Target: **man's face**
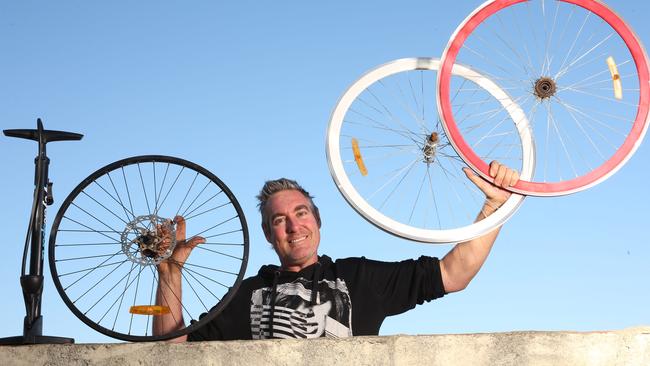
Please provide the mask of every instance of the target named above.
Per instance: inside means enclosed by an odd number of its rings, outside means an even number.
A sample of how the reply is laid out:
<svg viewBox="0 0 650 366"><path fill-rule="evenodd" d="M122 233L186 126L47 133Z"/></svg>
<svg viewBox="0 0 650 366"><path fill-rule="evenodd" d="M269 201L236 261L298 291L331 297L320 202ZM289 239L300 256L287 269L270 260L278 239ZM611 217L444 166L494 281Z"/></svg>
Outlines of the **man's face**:
<svg viewBox="0 0 650 366"><path fill-rule="evenodd" d="M320 239L319 226L309 201L303 194L296 190L283 190L272 195L268 201L266 206L268 221L268 230L264 230L267 241L272 244L280 260L283 270L298 271L318 261L317 252Z"/></svg>

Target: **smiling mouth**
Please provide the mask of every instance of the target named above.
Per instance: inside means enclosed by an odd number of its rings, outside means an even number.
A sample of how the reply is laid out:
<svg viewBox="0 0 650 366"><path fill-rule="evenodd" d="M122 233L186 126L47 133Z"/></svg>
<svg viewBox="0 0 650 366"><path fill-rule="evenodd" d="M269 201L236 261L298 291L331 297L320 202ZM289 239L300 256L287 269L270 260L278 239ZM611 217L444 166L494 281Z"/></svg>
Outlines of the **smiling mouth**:
<svg viewBox="0 0 650 366"><path fill-rule="evenodd" d="M305 236L301 237L287 241L291 244L296 244L303 241L307 239L308 236Z"/></svg>

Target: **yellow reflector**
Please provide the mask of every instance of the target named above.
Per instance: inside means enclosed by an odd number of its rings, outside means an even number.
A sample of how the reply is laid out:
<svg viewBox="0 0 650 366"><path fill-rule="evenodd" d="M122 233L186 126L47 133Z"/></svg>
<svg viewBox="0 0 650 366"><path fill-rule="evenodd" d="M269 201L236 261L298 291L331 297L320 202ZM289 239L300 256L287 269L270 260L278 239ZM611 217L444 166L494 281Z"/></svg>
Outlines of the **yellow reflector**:
<svg viewBox="0 0 650 366"><path fill-rule="evenodd" d="M135 306L131 306L129 310L130 314L147 315L162 315L170 313L170 310L168 306L150 305L137 305Z"/></svg>
<svg viewBox="0 0 650 366"><path fill-rule="evenodd" d="M619 72L618 72L616 63L611 55L606 60L612 79L613 83L614 93L615 98L621 100L622 98L622 85Z"/></svg>
<svg viewBox="0 0 650 366"><path fill-rule="evenodd" d="M366 176L368 173L362 158L357 139L356 138L352 138L352 146L354 157L355 160L360 171L363 176Z"/></svg>

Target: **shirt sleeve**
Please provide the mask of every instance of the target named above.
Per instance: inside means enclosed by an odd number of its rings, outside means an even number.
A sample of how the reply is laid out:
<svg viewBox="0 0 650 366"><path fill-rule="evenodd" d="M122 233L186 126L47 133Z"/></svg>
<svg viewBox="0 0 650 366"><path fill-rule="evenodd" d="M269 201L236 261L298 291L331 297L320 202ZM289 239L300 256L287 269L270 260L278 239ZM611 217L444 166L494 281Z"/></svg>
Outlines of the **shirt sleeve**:
<svg viewBox="0 0 650 366"><path fill-rule="evenodd" d="M386 316L399 314L411 309L418 305L441 297L445 295L438 258L422 256L416 260L407 260L399 262L383 262L363 259L366 274L370 284L370 289L376 297Z"/></svg>

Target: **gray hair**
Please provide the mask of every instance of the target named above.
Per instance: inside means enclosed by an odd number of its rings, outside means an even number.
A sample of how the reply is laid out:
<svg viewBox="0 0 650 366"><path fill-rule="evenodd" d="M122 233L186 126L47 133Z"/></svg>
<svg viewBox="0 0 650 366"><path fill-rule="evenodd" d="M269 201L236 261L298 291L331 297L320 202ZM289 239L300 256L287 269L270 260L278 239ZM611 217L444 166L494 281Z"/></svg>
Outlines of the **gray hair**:
<svg viewBox="0 0 650 366"><path fill-rule="evenodd" d="M312 196L301 186L294 180L283 178L278 178L280 179L266 181L260 192L256 197L258 200L258 207L262 217L262 224L264 231L269 229L268 215L266 211L266 205L270 197L276 193L285 190L294 190L299 192L305 196L308 200L319 227L321 226L321 221L318 207L314 204Z"/></svg>

